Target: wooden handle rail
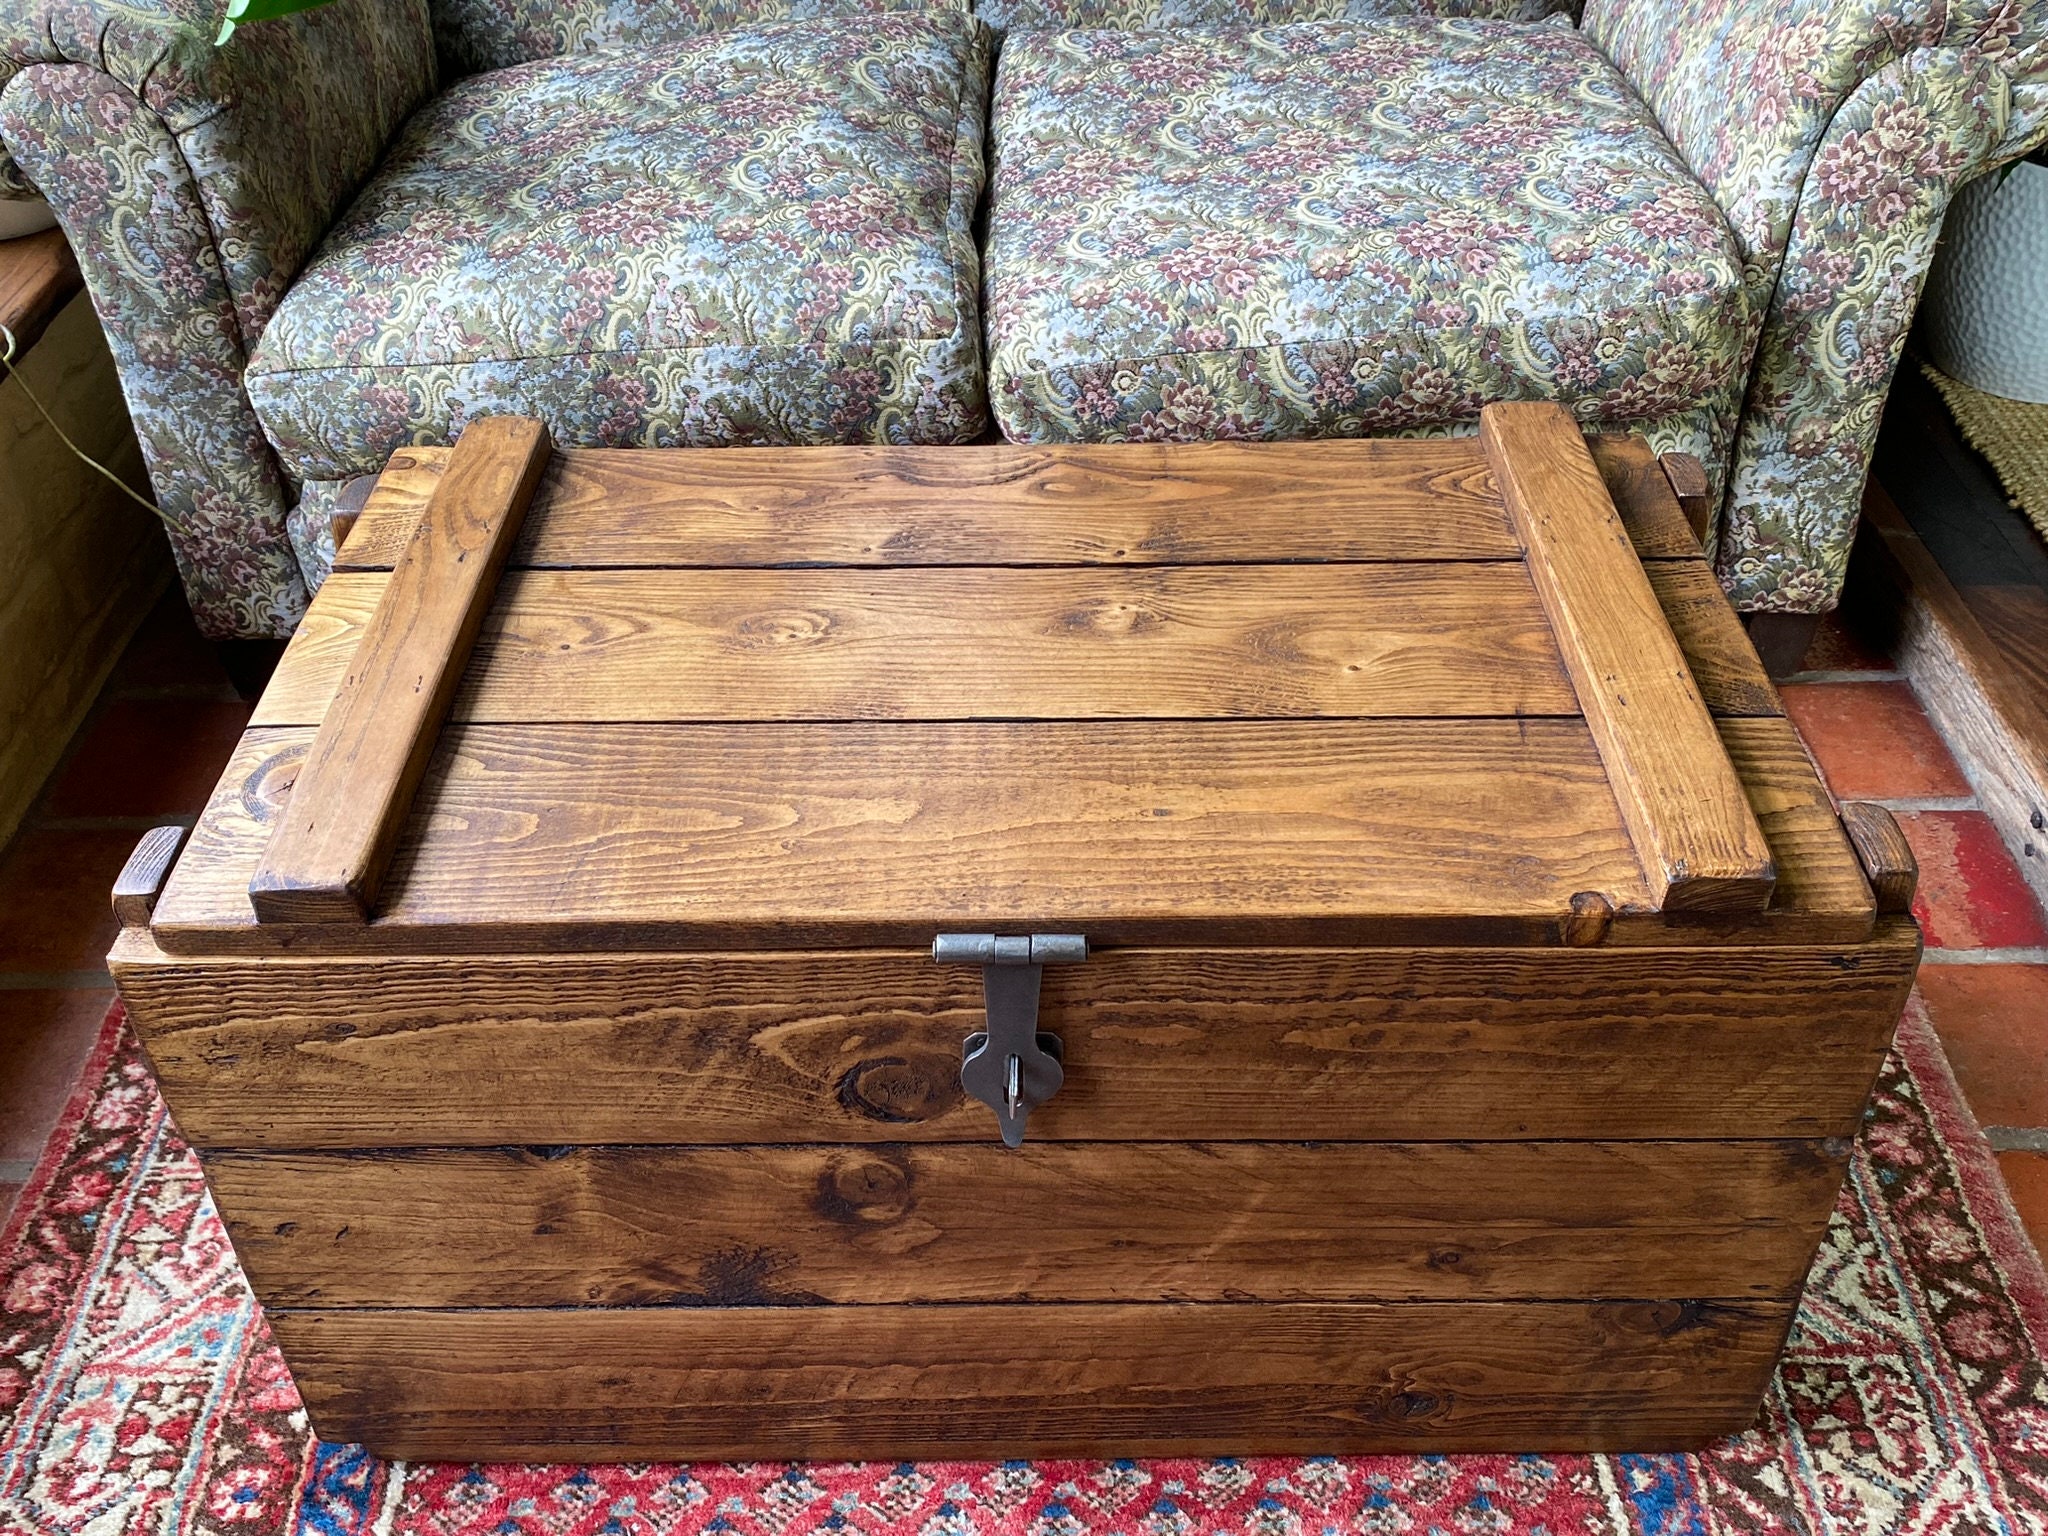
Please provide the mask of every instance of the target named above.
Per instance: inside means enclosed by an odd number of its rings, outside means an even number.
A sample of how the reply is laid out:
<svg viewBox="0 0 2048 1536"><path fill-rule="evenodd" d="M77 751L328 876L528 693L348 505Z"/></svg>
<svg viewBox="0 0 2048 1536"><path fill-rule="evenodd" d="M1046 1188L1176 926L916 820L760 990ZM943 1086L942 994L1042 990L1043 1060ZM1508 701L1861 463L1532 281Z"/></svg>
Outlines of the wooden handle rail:
<svg viewBox="0 0 2048 1536"><path fill-rule="evenodd" d="M1704 465L1695 455L1681 452L1668 452L1658 456L1658 463L1694 537L1703 547L1706 543L1716 509L1710 494L1710 486Z"/></svg>
<svg viewBox="0 0 2048 1536"><path fill-rule="evenodd" d="M165 825L154 828L143 834L116 879L112 892L112 905L116 917L123 927L147 926L171 868L186 836L186 828L180 825Z"/></svg>
<svg viewBox="0 0 2048 1536"><path fill-rule="evenodd" d="M523 417L478 419L465 430L359 641L349 668L319 727L248 890L260 923L357 923L366 922L492 594L550 456L550 438L542 423Z"/></svg>
<svg viewBox="0 0 2048 1536"><path fill-rule="evenodd" d="M1901 914L1910 912L1917 887L1917 860L1895 818L1886 807L1867 802L1845 802L1840 809L1840 820L1869 882L1880 914Z"/></svg>
<svg viewBox="0 0 2048 1536"><path fill-rule="evenodd" d="M1554 402L1491 404L1481 413L1481 442L1526 552L1527 564L1615 793L1656 906L1669 911L1743 912L1764 908L1776 883L1772 854L1686 662L1574 419Z"/></svg>

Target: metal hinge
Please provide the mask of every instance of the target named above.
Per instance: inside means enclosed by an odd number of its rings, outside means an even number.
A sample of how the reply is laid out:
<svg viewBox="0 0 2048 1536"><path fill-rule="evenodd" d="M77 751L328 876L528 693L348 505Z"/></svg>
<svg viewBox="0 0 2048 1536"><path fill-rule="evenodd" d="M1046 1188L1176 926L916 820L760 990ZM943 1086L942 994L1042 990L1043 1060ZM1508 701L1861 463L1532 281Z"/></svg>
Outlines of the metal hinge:
<svg viewBox="0 0 2048 1536"><path fill-rule="evenodd" d="M984 934L940 934L933 943L933 959L940 964L974 964L982 966L986 1029L968 1035L963 1043L962 1087L995 1111L1004 1144L1013 1148L1021 1145L1030 1111L1050 1099L1063 1084L1062 1047L1057 1035L1036 1030L1042 965L1081 962L1088 957L1087 941L1083 935L1040 934L1027 937Z"/></svg>

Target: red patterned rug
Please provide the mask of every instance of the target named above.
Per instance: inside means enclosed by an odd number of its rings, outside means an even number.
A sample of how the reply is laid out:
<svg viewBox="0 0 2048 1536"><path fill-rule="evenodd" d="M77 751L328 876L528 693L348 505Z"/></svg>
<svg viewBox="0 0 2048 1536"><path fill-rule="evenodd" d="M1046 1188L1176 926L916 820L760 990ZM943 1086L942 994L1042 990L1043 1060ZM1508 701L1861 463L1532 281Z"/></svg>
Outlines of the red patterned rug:
<svg viewBox="0 0 2048 1536"><path fill-rule="evenodd" d="M1251 1536L1558 1536L1579 1532L1672 1536L1799 1531L1942 1536L2048 1532L2048 1286L2004 1195L1994 1164L1916 1003L1882 1079L1778 1376L1754 1430L1701 1455L1469 1457L851 1465L469 1466L389 1463L310 1438L298 1402L199 1180L116 1010L82 1084L0 1239L0 1533L14 1536L673 1536L700 1532L734 1536L1082 1536L1177 1536L1226 1531Z"/></svg>

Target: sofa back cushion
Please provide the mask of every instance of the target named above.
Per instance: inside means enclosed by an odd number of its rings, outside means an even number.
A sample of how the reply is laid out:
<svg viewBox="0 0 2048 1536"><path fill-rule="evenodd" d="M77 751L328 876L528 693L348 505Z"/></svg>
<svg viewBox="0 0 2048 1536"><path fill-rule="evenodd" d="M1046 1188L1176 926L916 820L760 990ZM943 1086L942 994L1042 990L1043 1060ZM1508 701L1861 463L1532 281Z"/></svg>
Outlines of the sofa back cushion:
<svg viewBox="0 0 2048 1536"><path fill-rule="evenodd" d="M1258 26L1320 21L1367 21L1395 17L1438 16L1533 22L1575 10L1574 0L977 0L977 13L996 30L1090 29L1155 30L1194 26Z"/></svg>
<svg viewBox="0 0 2048 1536"><path fill-rule="evenodd" d="M451 79L548 57L603 48L656 46L709 32L777 20L827 18L905 10L967 11L969 0L432 0L435 37L443 74Z"/></svg>
<svg viewBox="0 0 2048 1536"><path fill-rule="evenodd" d="M561 54L603 47L654 45L705 32L766 21L906 10L972 10L998 32L1014 28L1055 29L1095 28L1142 29L1216 25L1262 25L1314 20L1365 20L1394 16L1440 16L1532 21L1575 12L1579 0L433 0L435 31L442 69L451 78Z"/></svg>

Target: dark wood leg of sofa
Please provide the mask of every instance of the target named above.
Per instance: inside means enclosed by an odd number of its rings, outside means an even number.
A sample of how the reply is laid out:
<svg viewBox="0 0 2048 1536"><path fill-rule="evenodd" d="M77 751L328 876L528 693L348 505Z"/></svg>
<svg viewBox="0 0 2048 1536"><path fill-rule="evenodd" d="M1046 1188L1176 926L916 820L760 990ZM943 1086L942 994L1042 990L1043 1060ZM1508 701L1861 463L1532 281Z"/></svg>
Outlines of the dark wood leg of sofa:
<svg viewBox="0 0 2048 1536"><path fill-rule="evenodd" d="M286 642L282 640L254 639L234 639L216 642L217 654L232 686L243 699L253 700L259 697L267 685L283 654Z"/></svg>
<svg viewBox="0 0 2048 1536"><path fill-rule="evenodd" d="M1770 677L1776 681L1802 670L1805 655L1815 636L1821 615L1766 612L1744 614L1744 620L1750 639Z"/></svg>

